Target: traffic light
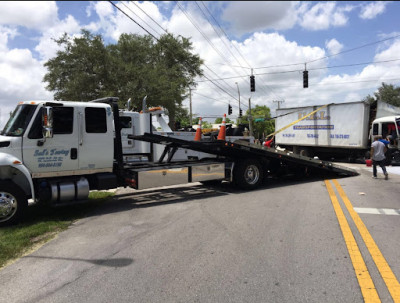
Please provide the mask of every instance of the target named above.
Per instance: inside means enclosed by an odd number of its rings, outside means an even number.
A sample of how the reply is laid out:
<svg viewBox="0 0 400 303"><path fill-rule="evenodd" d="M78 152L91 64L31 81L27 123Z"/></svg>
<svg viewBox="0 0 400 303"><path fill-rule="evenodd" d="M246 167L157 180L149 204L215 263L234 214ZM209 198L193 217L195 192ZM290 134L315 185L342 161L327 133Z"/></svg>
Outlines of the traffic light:
<svg viewBox="0 0 400 303"><path fill-rule="evenodd" d="M228 115L231 115L232 113L232 107L229 103L228 108Z"/></svg>
<svg viewBox="0 0 400 303"><path fill-rule="evenodd" d="M255 77L256 76L252 75L250 77L250 88L251 92L254 92L255 90Z"/></svg>
<svg viewBox="0 0 400 303"><path fill-rule="evenodd" d="M239 117L242 117L242 109L240 107L239 112Z"/></svg>
<svg viewBox="0 0 400 303"><path fill-rule="evenodd" d="M308 71L306 70L304 71L303 72L303 88L308 88Z"/></svg>

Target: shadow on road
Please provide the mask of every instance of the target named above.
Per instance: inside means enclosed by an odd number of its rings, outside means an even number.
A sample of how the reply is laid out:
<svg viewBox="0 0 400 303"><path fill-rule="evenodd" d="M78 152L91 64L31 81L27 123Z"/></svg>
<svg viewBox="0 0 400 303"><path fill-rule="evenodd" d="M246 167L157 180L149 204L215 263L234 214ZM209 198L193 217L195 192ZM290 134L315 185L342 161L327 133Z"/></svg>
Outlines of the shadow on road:
<svg viewBox="0 0 400 303"><path fill-rule="evenodd" d="M90 217L110 213L122 212L137 208L142 208L155 207L164 205L189 202L233 194L240 194L248 192L230 184L229 182L223 182L219 184L209 185L197 183L189 184L184 184L180 186L166 187L142 190L120 189L118 193L113 197L105 201L98 203L94 201L76 205L67 205L55 208L51 208L39 205L32 205L32 210L27 219L34 223L41 218L35 218L35 214L40 216L41 213L45 212L48 220L52 218L56 220L70 213L77 218ZM325 179L340 178L337 174L317 173L307 176L282 176L278 178L266 177L263 185L254 191L261 191L274 188L291 186L299 184L321 181Z"/></svg>
<svg viewBox="0 0 400 303"><path fill-rule="evenodd" d="M22 257L25 259L29 258L30 259L40 259L55 260L74 261L78 261L90 263L96 265L111 267L123 267L128 266L133 263L133 259L127 258L104 259L96 259L92 260L88 259L70 258L57 257L45 256L30 255L28 256Z"/></svg>
<svg viewBox="0 0 400 303"><path fill-rule="evenodd" d="M170 188L160 188L136 191L128 189L122 189L118 194L108 201L100 208L96 210L96 215L101 214L123 211L138 208L145 208L171 204L188 202L221 196L244 193L249 191L240 189L227 182L210 185L196 183L196 184L177 186ZM263 191L271 188L275 188L320 181L333 178L337 179L342 177L335 174L328 174L314 174L311 176L289 176L278 178L267 178L262 186L252 191Z"/></svg>

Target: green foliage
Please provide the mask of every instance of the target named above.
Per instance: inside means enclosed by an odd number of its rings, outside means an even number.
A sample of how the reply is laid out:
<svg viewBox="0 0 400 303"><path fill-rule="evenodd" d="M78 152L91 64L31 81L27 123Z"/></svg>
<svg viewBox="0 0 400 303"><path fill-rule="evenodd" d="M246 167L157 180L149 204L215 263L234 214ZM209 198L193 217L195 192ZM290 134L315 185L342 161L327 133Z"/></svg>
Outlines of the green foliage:
<svg viewBox="0 0 400 303"><path fill-rule="evenodd" d="M176 109L176 113L175 117L176 121L180 127L177 128L186 128L190 126L190 117L188 109L183 107L179 107Z"/></svg>
<svg viewBox="0 0 400 303"><path fill-rule="evenodd" d="M188 89L195 86L193 79L198 75L202 75L201 65L202 61L198 55L192 54L193 47L189 39L179 36L175 37L169 34L161 36L157 42L150 36L142 36L130 34L122 34L116 44L104 45L101 35L93 35L88 31L82 30L82 36L71 38L65 34L55 42L64 49L57 52L56 56L44 64L48 71L43 80L47 84L46 88L53 92L56 100L68 100L89 101L100 97L111 96L119 97L122 107L130 97L135 107L141 110L143 97L148 95L147 106L161 106L167 109L171 126L175 124L175 117L188 93Z"/></svg>
<svg viewBox="0 0 400 303"><path fill-rule="evenodd" d="M210 122L203 120L202 121L202 129L211 128L212 128L212 124ZM199 120L198 116L197 118L194 118L193 121L193 125L198 125L199 121Z"/></svg>
<svg viewBox="0 0 400 303"><path fill-rule="evenodd" d="M85 30L82 30L82 37L76 37L72 40L65 34L55 42L60 46L64 46L64 51L57 51L57 56L47 61L44 65L49 71L44 77L43 81L48 83L46 88L51 91L55 92L54 96L56 100L87 101L100 97L107 90L109 82L108 79L109 56L103 42L102 38L98 35L94 36Z"/></svg>
<svg viewBox="0 0 400 303"><path fill-rule="evenodd" d="M223 118L221 117L218 118L217 117L214 123L217 124L221 124L223 120ZM226 123L234 123L234 121L230 120L227 116L226 121Z"/></svg>
<svg viewBox="0 0 400 303"><path fill-rule="evenodd" d="M252 126L254 137L257 139L261 139L265 136L269 134L274 132L275 128L275 123L273 119L271 119L270 109L266 106L263 106L257 105L251 110L252 120ZM245 114L242 118L241 121L248 121L249 119L249 111L247 110ZM265 120L263 121L254 122L256 118L258 120L262 118Z"/></svg>
<svg viewBox="0 0 400 303"><path fill-rule="evenodd" d="M0 268L12 260L21 256L33 247L44 243L52 239L58 233L66 229L73 221L84 217L107 200L114 195L114 193L103 191L91 191L89 195L90 202L77 205L66 206L61 208L53 208L38 204L29 206L27 215L23 223L14 226L6 227L0 229Z"/></svg>
<svg viewBox="0 0 400 303"><path fill-rule="evenodd" d="M367 102L372 103L376 101L381 101L385 102L394 106L400 106L400 87L389 84L382 83L382 87L378 88L378 92L375 92L373 97L369 95L362 100Z"/></svg>

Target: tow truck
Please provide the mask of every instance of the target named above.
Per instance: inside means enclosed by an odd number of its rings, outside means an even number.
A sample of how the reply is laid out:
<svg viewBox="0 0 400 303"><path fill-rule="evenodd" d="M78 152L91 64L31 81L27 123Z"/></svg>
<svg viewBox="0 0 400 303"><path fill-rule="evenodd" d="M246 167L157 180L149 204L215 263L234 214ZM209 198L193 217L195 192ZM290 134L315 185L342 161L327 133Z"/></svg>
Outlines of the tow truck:
<svg viewBox="0 0 400 303"><path fill-rule="evenodd" d="M161 118L160 109L149 110L144 105L141 113L132 111L129 107L125 110L119 110L117 97L107 97L89 102L57 101L30 101L20 102L15 109L0 136L0 226L21 222L25 213L29 210L28 200L38 203L46 203L53 206L63 205L87 200L90 191L113 189L120 187L128 187L140 189L194 182L202 183L228 181L245 190L257 189L268 176L278 176L290 172L298 174L308 174L313 171L322 171L349 176L357 175L356 171L327 162L257 145L247 137L227 137L223 140L209 139L194 141L195 132L183 133L173 132L169 129L157 132L152 123L155 117L161 126L167 127Z"/></svg>

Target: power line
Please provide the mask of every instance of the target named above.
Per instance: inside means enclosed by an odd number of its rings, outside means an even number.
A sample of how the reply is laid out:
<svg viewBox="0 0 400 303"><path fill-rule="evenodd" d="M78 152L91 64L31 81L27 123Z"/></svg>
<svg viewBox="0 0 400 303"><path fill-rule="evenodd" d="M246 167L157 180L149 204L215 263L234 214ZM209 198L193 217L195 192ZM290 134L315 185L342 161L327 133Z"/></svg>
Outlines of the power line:
<svg viewBox="0 0 400 303"><path fill-rule="evenodd" d="M216 52L217 54L221 56L222 59L229 64L229 60L222 54L210 40L207 36L199 27L194 21L188 12L180 5L178 1L176 1L176 3L179 9L184 13L187 18L192 24L196 29L211 46ZM229 85L230 89L235 89L229 84L225 82L228 87ZM237 73L237 71L233 68L232 67L233 72ZM244 78L243 80L247 85L247 81L246 81L244 77L241 78ZM212 25L208 19L209 18L206 18L208 22ZM196 2L196 5L201 9L198 5ZM203 10L202 13L204 14Z"/></svg>
<svg viewBox="0 0 400 303"><path fill-rule="evenodd" d="M220 29L223 34L224 34L228 41L230 41L231 43L238 53L242 58L245 63L251 68L251 66L244 57L241 53L236 47L231 41L226 33L218 22L213 15L209 10L202 0L201 2L208 12ZM244 68L243 66L242 68Z"/></svg>
<svg viewBox="0 0 400 303"><path fill-rule="evenodd" d="M153 28L145 21L137 14L123 2L120 3L136 16L144 23L152 30L157 33L157 35L161 36L161 34L159 33Z"/></svg>
<svg viewBox="0 0 400 303"><path fill-rule="evenodd" d="M198 4L196 0L195 3L206 19L207 21L212 27L214 31L218 36L225 46L230 53L237 62L240 63L236 57L230 49L226 44L225 42L214 26L210 21L204 12ZM203 5L204 7L204 4Z"/></svg>
<svg viewBox="0 0 400 303"><path fill-rule="evenodd" d="M357 47L347 50L343 51L330 55L313 60L307 62L305 63L310 63L314 62L331 57L336 56L340 54L346 53L349 52L362 48L376 44L389 40L394 39L398 37L400 37L400 34L398 35L384 39L370 43Z"/></svg>
<svg viewBox="0 0 400 303"><path fill-rule="evenodd" d="M156 24L166 33L168 34L168 32L156 21L148 14L138 5L133 1L129 1L131 2L138 8L149 18Z"/></svg>
<svg viewBox="0 0 400 303"><path fill-rule="evenodd" d="M230 102L228 101L221 100L217 99L201 94L197 92L193 92L193 93L208 99L213 100L217 102L219 102L230 105L234 107L238 108L240 107L234 104L230 104ZM244 104L242 105L247 108L249 107Z"/></svg>
<svg viewBox="0 0 400 303"><path fill-rule="evenodd" d="M324 86L349 84L358 83L370 82L387 81L396 80L394 81L400 80L400 78L381 78L379 79L371 79L355 81L348 81L342 82L344 81L338 82L320 83L312 83L313 86ZM281 84L275 86L294 87L299 87L299 85L294 85Z"/></svg>
<svg viewBox="0 0 400 303"><path fill-rule="evenodd" d="M151 36L156 40L161 43L160 39L156 37L151 33L147 30L135 20L124 11L116 5L111 1L109 1L110 3L122 13L132 21L139 26ZM203 75L204 79L205 78L212 83L218 88L230 96L235 99L235 97L229 93L219 85L214 82L213 80L208 78L207 76ZM213 71L209 68L204 64L210 71ZM169 35L172 35L168 33L166 33ZM166 30L163 31L167 32ZM158 25L160 26L159 23ZM170 45L165 45L168 46ZM213 73L216 75L214 72Z"/></svg>
<svg viewBox="0 0 400 303"><path fill-rule="evenodd" d="M392 60L387 60L371 62L358 63L341 65L316 68L308 69L308 71L318 70L334 68L340 68L344 67L355 66L373 64L386 63L390 62L399 61L400 59L390 59ZM284 74L289 73L300 72L303 70L290 70L288 71L280 71L274 72L260 73L256 73L253 75L261 75ZM232 77L228 77L219 79L213 79L214 81L219 80L226 80L238 78L233 76ZM197 82L203 82L201 80Z"/></svg>
<svg viewBox="0 0 400 303"><path fill-rule="evenodd" d="M110 3L122 13L127 17L141 28L151 36L159 42L159 39L156 37L151 33L147 30L141 25L127 14L121 9L111 1L109 0Z"/></svg>
<svg viewBox="0 0 400 303"><path fill-rule="evenodd" d="M225 62L229 63L229 62L226 58L216 47L210 40L199 27L194 21L186 10L182 7L178 1L176 1L176 3L178 7L184 14L191 23L196 29L210 45L215 51L215 52L222 57L225 61ZM235 88L230 87L233 89ZM234 72L237 73L237 71ZM228 84L227 84L228 86L230 85Z"/></svg>
<svg viewBox="0 0 400 303"><path fill-rule="evenodd" d="M253 69L264 69L280 67L287 67L299 65L304 66L305 63L310 63L314 62L331 57L344 53L352 51L368 46L376 44L399 37L400 37L400 34L395 36L381 40L377 41L367 44L357 47L334 54L309 61L300 63L285 64L279 65L275 65L260 67L253 67ZM238 67L246 68L250 69L251 68L240 66ZM222 63L218 63L222 65L224 64Z"/></svg>
<svg viewBox="0 0 400 303"><path fill-rule="evenodd" d="M213 15L204 3L205 2L201 1L202 5L206 9L208 13L213 19L220 29L220 31L224 34L227 39L244 61L249 67L247 67L251 69L251 67L247 60L245 58L235 45L234 45ZM221 36L210 21L203 11L196 2L196 4L202 12L205 17L219 37L224 44L232 55L238 64L240 64L239 60L236 57L231 51L229 47L227 47L224 41ZM258 87L265 93L263 94L268 94L265 90L264 92L263 86L265 86L270 89L273 94L275 94L272 89L267 85L263 83ZM227 65L232 68L237 67L241 67L239 68L245 69L245 67L241 66ZM243 78L243 81L247 84L248 84L247 79Z"/></svg>

